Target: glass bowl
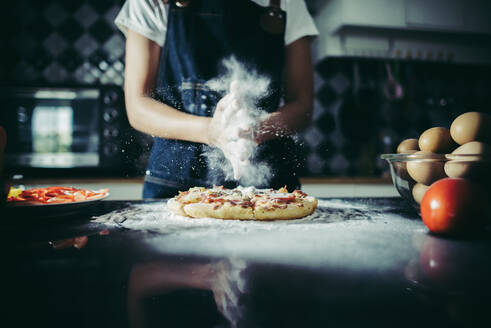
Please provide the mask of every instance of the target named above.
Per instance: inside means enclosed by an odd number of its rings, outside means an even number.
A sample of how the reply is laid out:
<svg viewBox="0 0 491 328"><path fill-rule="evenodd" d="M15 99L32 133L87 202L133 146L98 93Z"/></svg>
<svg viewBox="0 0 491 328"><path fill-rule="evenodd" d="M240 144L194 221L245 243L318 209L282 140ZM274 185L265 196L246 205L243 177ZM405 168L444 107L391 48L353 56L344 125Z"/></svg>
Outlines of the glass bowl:
<svg viewBox="0 0 491 328"><path fill-rule="evenodd" d="M393 183L399 194L413 207L419 212L421 200L427 188L433 183L439 180L447 177L468 179L482 185L487 189L489 188L491 179L491 158L490 154L436 154L432 153L420 154L382 154L381 158L387 160L390 166L390 170Z"/></svg>

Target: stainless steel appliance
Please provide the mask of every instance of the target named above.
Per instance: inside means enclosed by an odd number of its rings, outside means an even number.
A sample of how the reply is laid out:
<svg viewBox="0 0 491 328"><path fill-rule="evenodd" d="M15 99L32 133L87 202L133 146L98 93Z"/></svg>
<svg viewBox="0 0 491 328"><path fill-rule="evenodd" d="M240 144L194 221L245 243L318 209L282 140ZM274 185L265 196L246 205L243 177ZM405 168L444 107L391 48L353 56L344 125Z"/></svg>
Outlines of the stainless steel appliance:
<svg viewBox="0 0 491 328"><path fill-rule="evenodd" d="M0 89L0 97L2 105L0 112L0 124L6 128L8 135L7 146L5 152L5 165L8 170L19 171L33 169L88 169L116 173L122 169L123 157L123 141L122 134L129 128L124 109L124 101L121 88L116 86L81 86L77 87L4 87Z"/></svg>

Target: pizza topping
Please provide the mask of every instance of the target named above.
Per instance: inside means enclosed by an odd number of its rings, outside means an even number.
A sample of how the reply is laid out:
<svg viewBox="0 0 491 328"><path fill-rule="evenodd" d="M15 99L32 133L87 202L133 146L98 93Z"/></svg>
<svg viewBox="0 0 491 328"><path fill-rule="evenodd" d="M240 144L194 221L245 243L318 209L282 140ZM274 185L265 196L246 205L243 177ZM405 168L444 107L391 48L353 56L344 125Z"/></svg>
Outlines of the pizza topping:
<svg viewBox="0 0 491 328"><path fill-rule="evenodd" d="M195 188L191 188L187 191L181 192L180 191L178 196L176 196L176 201L177 199L180 203L185 204L196 203L202 201L203 197L202 195L205 190L205 188L201 187L193 187Z"/></svg>
<svg viewBox="0 0 491 328"><path fill-rule="evenodd" d="M283 187L277 190L279 191L276 192L281 193L288 193L288 191L285 185L284 187Z"/></svg>
<svg viewBox="0 0 491 328"><path fill-rule="evenodd" d="M308 195L302 191L297 189L298 190L294 190L293 193L294 194L296 194L300 196L301 197L305 197Z"/></svg>
<svg viewBox="0 0 491 328"><path fill-rule="evenodd" d="M295 195L290 193L278 193L276 194L272 194L271 197L274 200L272 201L285 202L291 202L295 201Z"/></svg>
<svg viewBox="0 0 491 328"><path fill-rule="evenodd" d="M258 189L254 187L244 187L240 186L235 189L240 192L242 197L246 199L251 199L255 197L259 197L271 192L273 190L271 189Z"/></svg>
<svg viewBox="0 0 491 328"><path fill-rule="evenodd" d="M236 189L241 193L242 197L243 197L247 199L250 199L254 197L257 191L256 188L252 187L248 187L244 188L240 186Z"/></svg>
<svg viewBox="0 0 491 328"><path fill-rule="evenodd" d="M252 202L248 201L241 201L243 202L239 203L240 206L244 208L253 207L254 207L254 204Z"/></svg>
<svg viewBox="0 0 491 328"><path fill-rule="evenodd" d="M204 197L203 200L203 202L208 203L217 203L215 202L222 203L222 205L225 201L225 199L220 197Z"/></svg>
<svg viewBox="0 0 491 328"><path fill-rule="evenodd" d="M71 187L67 187L53 186L55 187L35 188L25 190L13 197L9 197L8 201L12 202L27 201L31 201L43 203L65 203L92 200L102 198L108 194L108 189L104 189L97 191L93 191L85 189L79 189Z"/></svg>

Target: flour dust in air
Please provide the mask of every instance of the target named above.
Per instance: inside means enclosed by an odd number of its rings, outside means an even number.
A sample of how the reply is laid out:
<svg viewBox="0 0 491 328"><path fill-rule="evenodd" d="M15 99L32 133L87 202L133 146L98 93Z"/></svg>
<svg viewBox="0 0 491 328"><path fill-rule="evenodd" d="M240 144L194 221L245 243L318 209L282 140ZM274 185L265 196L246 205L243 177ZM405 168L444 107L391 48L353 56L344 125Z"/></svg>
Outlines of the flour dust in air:
<svg viewBox="0 0 491 328"><path fill-rule="evenodd" d="M227 138L222 148L223 152L215 148L209 148L204 152L210 167L222 170L225 174L226 179L240 180L241 184L248 185L267 185L271 174L271 168L265 163L253 163L255 150L257 145L255 141L254 133L259 123L267 117L267 113L258 109L256 104L262 98L268 95L270 83L270 79L259 75L256 71L246 68L233 57L223 61L225 73L220 77L207 82L207 86L212 90L224 95L219 104L223 110L222 122Z"/></svg>

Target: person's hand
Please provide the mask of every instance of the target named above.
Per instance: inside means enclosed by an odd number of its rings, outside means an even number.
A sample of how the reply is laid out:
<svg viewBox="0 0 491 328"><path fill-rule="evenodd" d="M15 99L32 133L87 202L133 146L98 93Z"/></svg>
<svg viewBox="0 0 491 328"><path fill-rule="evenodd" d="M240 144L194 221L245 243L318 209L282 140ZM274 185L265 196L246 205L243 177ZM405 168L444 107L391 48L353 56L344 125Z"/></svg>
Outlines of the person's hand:
<svg viewBox="0 0 491 328"><path fill-rule="evenodd" d="M232 95L228 94L220 100L217 105L213 116L210 122L208 129L208 144L215 147L222 149L227 142L228 138L225 132L226 128L227 116L225 109L229 104L231 96Z"/></svg>
<svg viewBox="0 0 491 328"><path fill-rule="evenodd" d="M213 117L209 126L208 133L209 144L221 148L225 144L231 140L235 140L240 138L249 139L253 139L254 121L244 103L240 94L239 81L232 81L230 88L230 92L221 99L218 103Z"/></svg>
<svg viewBox="0 0 491 328"><path fill-rule="evenodd" d="M242 167L247 166L256 144L254 136L255 122L253 118L241 99L238 83L238 81L231 82L230 93L223 97L218 103L213 117L209 125L208 132L208 136L209 144L222 150L225 156L231 163L234 173L234 179L238 180L241 175Z"/></svg>

